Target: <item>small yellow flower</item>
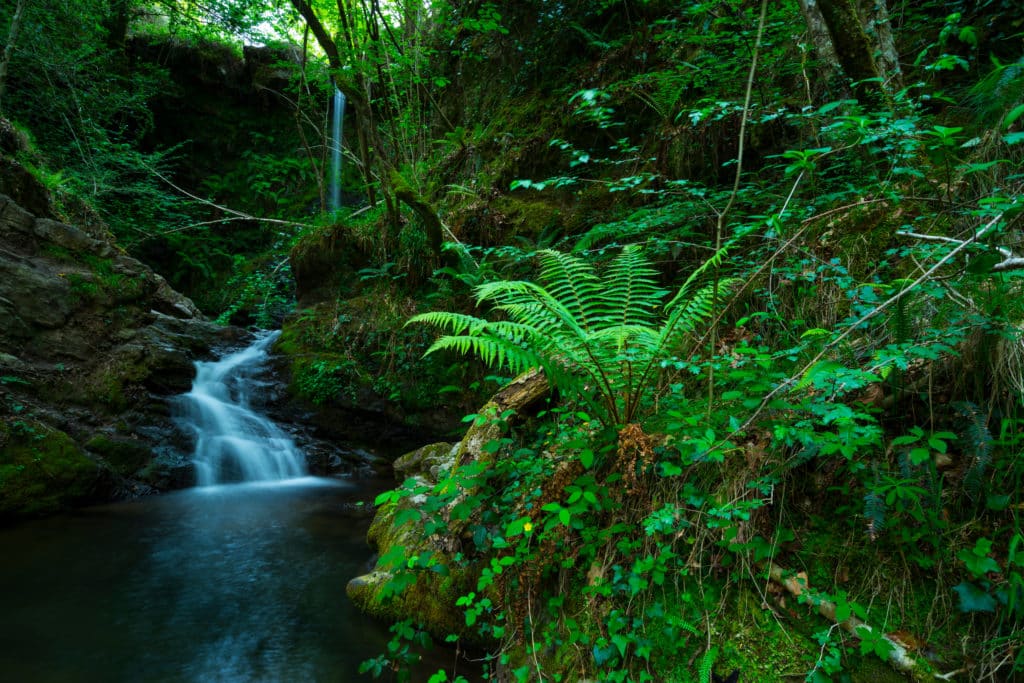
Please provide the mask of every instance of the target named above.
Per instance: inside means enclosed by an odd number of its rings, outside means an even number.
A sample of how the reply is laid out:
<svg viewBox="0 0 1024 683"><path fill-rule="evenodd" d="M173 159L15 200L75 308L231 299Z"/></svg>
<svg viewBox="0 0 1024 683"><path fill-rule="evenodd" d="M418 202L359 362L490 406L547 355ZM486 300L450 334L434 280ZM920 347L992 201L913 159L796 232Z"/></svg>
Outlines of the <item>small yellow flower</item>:
<svg viewBox="0 0 1024 683"><path fill-rule="evenodd" d="M524 524L523 529L525 533L529 533L532 531L533 527L532 523L528 522Z"/></svg>

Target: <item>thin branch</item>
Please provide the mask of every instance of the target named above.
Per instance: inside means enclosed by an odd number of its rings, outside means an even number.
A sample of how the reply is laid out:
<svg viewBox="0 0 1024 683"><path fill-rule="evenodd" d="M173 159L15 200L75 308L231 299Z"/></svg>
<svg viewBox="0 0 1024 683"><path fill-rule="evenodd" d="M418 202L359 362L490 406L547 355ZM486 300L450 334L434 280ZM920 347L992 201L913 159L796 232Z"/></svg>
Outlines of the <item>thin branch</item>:
<svg viewBox="0 0 1024 683"><path fill-rule="evenodd" d="M1004 272L1012 270L1024 269L1024 257L1015 256L1011 250L1005 247L995 246L994 248L1004 257L1003 261L998 262L989 268L989 272ZM959 239L937 235L930 235L906 231L897 231L895 235L926 241L950 243L960 245L964 245L965 241Z"/></svg>
<svg viewBox="0 0 1024 683"><path fill-rule="evenodd" d="M216 203L198 196L180 187L159 172L150 167L150 172L177 191L190 198L203 204L231 214L237 218L215 220L198 223L169 231L174 232L193 227L232 220L247 220L289 226L296 226L309 228L314 226L296 221L290 221L254 216Z"/></svg>
<svg viewBox="0 0 1024 683"><path fill-rule="evenodd" d="M756 38L752 53L745 93L739 133L736 169L733 186L726 206L718 213L715 231L715 249L716 254L722 249L722 239L726 218L737 198L741 182L745 147L745 134L749 116L750 103L757 69L758 59L766 22L768 0L762 0ZM714 402L715 382L714 363L708 364L708 410L709 418ZM720 269L715 267L711 307L712 313L717 308L719 292ZM713 355L717 344L717 324L712 324L711 330L709 355Z"/></svg>
<svg viewBox="0 0 1024 683"><path fill-rule="evenodd" d="M935 272L967 247L980 239L1003 218L1004 213L1000 212L970 238L957 246L916 279L878 306L862 316L837 337L823 346L823 348L797 372L782 382L764 397L752 414L737 428L733 430L710 449L711 452L721 447L736 435L746 430L763 411L775 396L793 385L797 377L802 376L842 341L869 320L878 315L926 280Z"/></svg>

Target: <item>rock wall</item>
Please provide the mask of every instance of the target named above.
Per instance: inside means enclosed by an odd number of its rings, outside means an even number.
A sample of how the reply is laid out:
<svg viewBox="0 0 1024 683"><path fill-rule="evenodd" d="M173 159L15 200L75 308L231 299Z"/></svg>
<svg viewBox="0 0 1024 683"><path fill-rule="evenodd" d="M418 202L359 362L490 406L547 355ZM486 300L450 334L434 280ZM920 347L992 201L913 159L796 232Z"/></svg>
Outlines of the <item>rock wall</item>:
<svg viewBox="0 0 1024 683"><path fill-rule="evenodd" d="M14 156L27 153L10 124L0 119L0 519L47 512L82 503L102 501L191 484L191 468L185 457L187 446L172 423L167 397L191 387L194 360L238 334L205 321L191 301L171 289L161 277L120 250L103 229L83 229L57 221L47 189Z"/></svg>

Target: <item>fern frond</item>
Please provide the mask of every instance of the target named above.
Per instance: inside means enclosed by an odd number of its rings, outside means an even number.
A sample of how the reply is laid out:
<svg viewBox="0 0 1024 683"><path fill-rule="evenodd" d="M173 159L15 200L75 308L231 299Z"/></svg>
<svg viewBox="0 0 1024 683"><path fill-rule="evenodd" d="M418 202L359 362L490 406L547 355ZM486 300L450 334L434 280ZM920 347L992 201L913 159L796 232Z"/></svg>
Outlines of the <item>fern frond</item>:
<svg viewBox="0 0 1024 683"><path fill-rule="evenodd" d="M717 646L712 646L705 652L700 661L698 673L698 679L699 683L711 683L711 674L714 663L717 657L718 651Z"/></svg>
<svg viewBox="0 0 1024 683"><path fill-rule="evenodd" d="M871 491L864 496L864 516L866 520L866 532L871 541L875 541L885 528L885 518L887 507L883 498L876 491Z"/></svg>
<svg viewBox="0 0 1024 683"><path fill-rule="evenodd" d="M518 374L535 367L542 367L544 363L540 355L524 347L520 342L498 336L445 335L435 341L428 349L424 355L428 355L440 350L453 350L461 354L472 353L480 358L485 364L496 369L507 368L512 374Z"/></svg>
<svg viewBox="0 0 1024 683"><path fill-rule="evenodd" d="M629 326L636 325L651 326L655 324L657 309L667 292L657 286L656 278L657 272L649 264L638 245L628 245L610 265L605 274L605 285L597 306L593 310L598 323Z"/></svg>
<svg viewBox="0 0 1024 683"><path fill-rule="evenodd" d="M537 253L542 266L540 277L546 284L545 288L551 296L558 300L582 328L590 328L589 313L601 294L601 282L595 273L592 265L578 257L553 250L545 249Z"/></svg>
<svg viewBox="0 0 1024 683"><path fill-rule="evenodd" d="M696 329L698 324L712 316L714 300L716 295L713 283L709 283L695 293L688 299L675 298L667 320L663 327L659 341L659 348L665 352L670 352L679 346L685 336L691 333ZM725 296L743 281L738 278L726 278L719 281L717 295L719 297Z"/></svg>
<svg viewBox="0 0 1024 683"><path fill-rule="evenodd" d="M487 324L486 320L469 315L442 311L433 311L414 316L407 321L405 325L416 323L424 323L433 325L449 331L453 334L461 334L467 330L481 327Z"/></svg>
<svg viewBox="0 0 1024 683"><path fill-rule="evenodd" d="M585 333L577 317L564 302L543 287L527 281L498 281L480 285L477 289L478 303L489 300L500 310L504 311L517 322L535 327L540 332L556 334L570 334L577 337L584 337Z"/></svg>
<svg viewBox="0 0 1024 683"><path fill-rule="evenodd" d="M470 315L436 312L417 315L408 322L423 322L440 327L448 333L432 344L427 353L445 350L476 354L487 365L519 373L535 366L544 369L551 384L595 410L595 416L609 426L633 420L653 383L662 372L661 364L689 333L713 314L714 297L731 291L740 281L731 277L697 288L697 283L710 268L720 265L727 249L720 250L689 277L680 292L663 308L659 307L667 292L658 286L657 273L638 246L626 246L599 278L593 266L580 257L551 250L537 252L541 263L540 284L526 281L494 281L476 287L478 305L487 302L508 319L491 322Z"/></svg>
<svg viewBox="0 0 1024 683"><path fill-rule="evenodd" d="M682 285L677 293L665 307L667 311L678 305L679 301L685 300L688 296L691 288L706 275L709 271L719 267L721 265L731 246L731 243L727 243L692 273Z"/></svg>
<svg viewBox="0 0 1024 683"><path fill-rule="evenodd" d="M984 492L984 476L992 461L993 454L992 449L993 438L987 424L987 416L980 407L970 401L961 401L950 404L965 420L965 426L961 440L964 453L972 454L971 461L964 478L964 486L967 493L973 500L979 499Z"/></svg>

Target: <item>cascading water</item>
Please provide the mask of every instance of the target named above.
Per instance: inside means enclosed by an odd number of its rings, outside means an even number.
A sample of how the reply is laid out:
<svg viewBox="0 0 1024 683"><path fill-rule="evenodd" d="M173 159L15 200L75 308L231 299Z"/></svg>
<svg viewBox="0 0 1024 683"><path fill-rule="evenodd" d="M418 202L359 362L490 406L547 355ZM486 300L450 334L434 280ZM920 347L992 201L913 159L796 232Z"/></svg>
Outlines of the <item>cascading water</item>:
<svg viewBox="0 0 1024 683"><path fill-rule="evenodd" d="M346 101L344 94L336 87L333 102L331 146L331 171L328 209L333 212L341 208L341 176L344 110Z"/></svg>
<svg viewBox="0 0 1024 683"><path fill-rule="evenodd" d="M194 457L198 485L207 486L226 483L279 480L305 476L306 469L303 455L288 436L269 419L250 408L253 390L258 387L257 375L269 357L268 349L281 332L260 334L251 346L228 355L216 362L196 362L197 374L191 391L180 398L186 413L179 419L182 425L194 433L196 441Z"/></svg>

